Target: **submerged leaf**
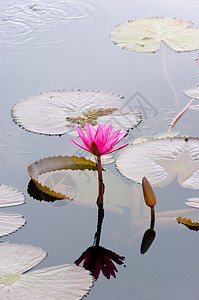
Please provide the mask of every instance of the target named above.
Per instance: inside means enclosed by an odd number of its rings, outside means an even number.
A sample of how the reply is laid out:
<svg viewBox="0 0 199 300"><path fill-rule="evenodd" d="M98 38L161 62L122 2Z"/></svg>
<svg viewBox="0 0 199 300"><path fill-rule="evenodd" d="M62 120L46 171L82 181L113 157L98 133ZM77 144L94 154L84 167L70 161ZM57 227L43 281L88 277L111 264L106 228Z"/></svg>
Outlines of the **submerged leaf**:
<svg viewBox="0 0 199 300"><path fill-rule="evenodd" d="M16 189L12 187L1 184L0 185L0 207L4 207L18 205L22 204L25 202L25 198L23 194L19 191Z"/></svg>
<svg viewBox="0 0 199 300"><path fill-rule="evenodd" d="M153 17L146 17L140 19L128 21L115 27L111 33L111 37L114 43L122 48L134 51L141 52L156 52L160 47L162 41L169 47L177 52L195 50L199 49L199 29L192 28L192 22L183 21L175 18Z"/></svg>
<svg viewBox="0 0 199 300"><path fill-rule="evenodd" d="M32 179L40 190L52 196L60 198L67 198L84 205L95 206L98 192L97 191L97 177L98 175L95 163L84 158L72 157L49 157L34 163L28 167L28 172ZM116 176L106 171L104 172L105 196L105 208L120 213L124 211L120 207L129 207L130 205L131 197L130 188Z"/></svg>
<svg viewBox="0 0 199 300"><path fill-rule="evenodd" d="M198 189L199 175L199 139L195 138L186 139L182 138L167 139L153 140L140 144L130 146L120 153L116 161L117 168L126 177L140 184L145 175L153 186L165 186L168 184L177 176L180 185L187 188Z"/></svg>
<svg viewBox="0 0 199 300"><path fill-rule="evenodd" d="M26 245L3 243L5 244L0 244L0 299L20 300L24 299L32 300L47 299L52 300L56 299L77 300L82 299L83 296L87 294L92 284L92 278L86 270L75 265L63 265L27 272L26 271L34 267L45 258L46 252L39 248L30 245Z"/></svg>
<svg viewBox="0 0 199 300"><path fill-rule="evenodd" d="M12 107L12 117L16 123L29 131L42 134L55 135L60 135L73 130L77 126L84 128L86 122L95 125L102 123L112 123L115 129L121 128L123 130L128 130L138 125L141 121L141 114L139 110L132 111L132 109L125 107L123 102L121 100L121 96L106 92L73 90L64 90L62 91L57 91L47 92L31 96L20 101Z"/></svg>
<svg viewBox="0 0 199 300"><path fill-rule="evenodd" d="M191 230L193 230L198 231L199 229L199 223L197 222L192 222L191 219L183 218L180 216L176 218L177 222L182 224L189 228Z"/></svg>

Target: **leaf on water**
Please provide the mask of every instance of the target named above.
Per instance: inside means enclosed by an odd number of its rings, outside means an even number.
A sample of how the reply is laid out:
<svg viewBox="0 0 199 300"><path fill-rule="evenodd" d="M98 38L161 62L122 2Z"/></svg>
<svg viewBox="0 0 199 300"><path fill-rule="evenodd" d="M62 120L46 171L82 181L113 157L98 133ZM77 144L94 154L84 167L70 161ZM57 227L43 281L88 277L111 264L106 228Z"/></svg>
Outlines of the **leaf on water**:
<svg viewBox="0 0 199 300"><path fill-rule="evenodd" d="M199 208L199 198L190 198L186 200L188 201L186 202L185 203L185 204L191 207L195 208Z"/></svg>
<svg viewBox="0 0 199 300"><path fill-rule="evenodd" d="M192 105L188 108L194 110L199 110L199 105Z"/></svg>
<svg viewBox="0 0 199 300"><path fill-rule="evenodd" d="M195 50L199 49L199 29L194 28L192 27L193 23L191 22L183 21L175 18L153 17L147 17L135 20L131 20L115 27L111 33L111 38L114 43L122 48L124 48L132 51L143 52L156 52L160 47L162 42L172 49L179 52Z"/></svg>
<svg viewBox="0 0 199 300"><path fill-rule="evenodd" d="M84 269L73 264L56 266L29 272L25 272L32 268L42 261L46 256L46 252L39 248L29 245L25 245L4 243L0 245L0 295L1 299L19 300L26 299L31 300L47 299L51 300L58 299L75 300L82 299L83 296L87 294L92 284L92 278L87 270Z"/></svg>
<svg viewBox="0 0 199 300"><path fill-rule="evenodd" d="M7 235L14 232L18 229L22 227L25 223L26 221L22 215L13 213L1 212L0 213L0 237L6 235Z"/></svg>
<svg viewBox="0 0 199 300"><path fill-rule="evenodd" d="M170 138L176 137L180 135L180 132L172 131L170 132L166 132L158 134L153 138L155 139Z"/></svg>
<svg viewBox="0 0 199 300"><path fill-rule="evenodd" d="M51 157L45 158L35 162L28 166L28 172L31 178L40 190L51 196L59 198L67 198L73 200L73 195L72 191L66 195L66 192L63 196L63 194L59 192L57 192L47 186L43 186L38 180L39 176L47 172L59 170L69 170L67 169L76 170L86 170L84 169L92 170L96 170L96 163L90 160L85 159L84 157L68 156L60 156L56 157Z"/></svg>
<svg viewBox="0 0 199 300"><path fill-rule="evenodd" d="M0 236L8 235L9 234L14 232L18 229L25 224L26 220L24 219L22 215L11 213L7 213L1 212L0 215ZM25 201L25 197L21 192L16 189L12 187L1 184L0 185L0 207L4 207L18 205L23 204Z"/></svg>
<svg viewBox="0 0 199 300"><path fill-rule="evenodd" d="M168 184L177 176L180 185L187 188L198 189L199 175L199 139L195 138L186 139L178 137L180 138L153 140L140 144L130 146L120 153L116 161L117 168L124 176L140 184L145 175L152 185L162 187Z"/></svg>
<svg viewBox="0 0 199 300"><path fill-rule="evenodd" d="M191 89L187 89L183 91L185 95L191 98L195 99L199 99L199 85L198 87Z"/></svg>
<svg viewBox="0 0 199 300"><path fill-rule="evenodd" d="M25 198L23 194L19 191L16 189L12 187L1 184L0 185L0 207L4 207L18 205L22 204L25 202Z"/></svg>
<svg viewBox="0 0 199 300"><path fill-rule="evenodd" d="M183 218L180 216L176 218L177 222L184 225L190 229L191 230L193 230L198 231L199 229L199 223L197 222L192 222L191 219L185 218Z"/></svg>
<svg viewBox="0 0 199 300"><path fill-rule="evenodd" d="M95 163L84 158L72 157L62 157L49 157L34 163L29 166L28 169L29 174L39 189L52 196L59 198L67 198L73 200L77 203L90 206L96 206L96 202L98 193L98 174L96 170L96 165ZM131 196L130 189L125 183L116 176L106 171L104 172L105 196L104 194L105 202L105 208L122 214L123 211L121 207L130 207Z"/></svg>
<svg viewBox="0 0 199 300"><path fill-rule="evenodd" d="M137 139L133 141L133 145L134 145L146 142L150 139L143 137L139 137L141 138L137 138Z"/></svg>
<svg viewBox="0 0 199 300"><path fill-rule="evenodd" d="M138 125L141 121L141 114L139 110L132 111L132 108L124 107L124 103L121 96L106 92L73 90L65 90L61 91L46 92L23 99L12 107L12 116L15 122L27 130L37 133L51 135L60 135L71 131L73 132L76 126L84 128L86 121L94 126L101 123L107 124L112 123L116 130L117 129L128 130Z"/></svg>

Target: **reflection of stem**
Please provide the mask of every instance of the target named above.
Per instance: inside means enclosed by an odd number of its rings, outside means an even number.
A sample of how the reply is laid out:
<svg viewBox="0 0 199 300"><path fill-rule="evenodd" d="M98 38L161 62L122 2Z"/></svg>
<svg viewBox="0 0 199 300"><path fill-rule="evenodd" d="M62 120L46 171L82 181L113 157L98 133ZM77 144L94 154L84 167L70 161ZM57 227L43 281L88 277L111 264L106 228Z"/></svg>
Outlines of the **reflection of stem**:
<svg viewBox="0 0 199 300"><path fill-rule="evenodd" d="M170 132L172 128L177 121L184 113L189 107L193 102L194 100L193 98L185 107L175 118L169 128L168 132Z"/></svg>
<svg viewBox="0 0 199 300"><path fill-rule="evenodd" d="M176 101L177 108L179 108L179 99L175 88L168 74L167 70L166 59L165 50L163 46L162 47L162 56L163 68L164 74L173 92L174 96L174 97Z"/></svg>
<svg viewBox="0 0 199 300"><path fill-rule="evenodd" d="M150 229L154 229L155 223L155 218L151 218Z"/></svg>
<svg viewBox="0 0 199 300"><path fill-rule="evenodd" d="M98 206L98 217L97 230L95 234L94 244L95 246L99 246L101 233L102 225L104 217L104 212L103 203L99 203L97 204Z"/></svg>
<svg viewBox="0 0 199 300"><path fill-rule="evenodd" d="M99 203L103 203L103 185L102 170L101 160L101 156L97 156L97 160L98 176L98 190L99 194L98 201Z"/></svg>

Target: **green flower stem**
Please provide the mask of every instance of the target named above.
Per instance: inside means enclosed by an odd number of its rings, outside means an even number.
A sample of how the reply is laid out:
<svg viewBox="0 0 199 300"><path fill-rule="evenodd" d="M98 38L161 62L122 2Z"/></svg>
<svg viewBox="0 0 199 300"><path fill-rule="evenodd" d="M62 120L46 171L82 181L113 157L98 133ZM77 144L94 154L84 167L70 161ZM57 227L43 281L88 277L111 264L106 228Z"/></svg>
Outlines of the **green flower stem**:
<svg viewBox="0 0 199 300"><path fill-rule="evenodd" d="M103 184L102 169L101 160L101 156L97 156L97 160L98 176L98 187L99 195L98 199L99 203L103 203Z"/></svg>

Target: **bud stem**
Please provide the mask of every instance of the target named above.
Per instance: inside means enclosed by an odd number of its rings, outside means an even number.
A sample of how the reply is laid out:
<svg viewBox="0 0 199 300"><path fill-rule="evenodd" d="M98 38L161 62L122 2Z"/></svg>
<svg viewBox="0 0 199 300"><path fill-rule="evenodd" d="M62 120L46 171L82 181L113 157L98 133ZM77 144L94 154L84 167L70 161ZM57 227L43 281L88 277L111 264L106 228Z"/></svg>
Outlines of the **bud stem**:
<svg viewBox="0 0 199 300"><path fill-rule="evenodd" d="M151 219L155 219L155 210L153 205L151 208Z"/></svg>

